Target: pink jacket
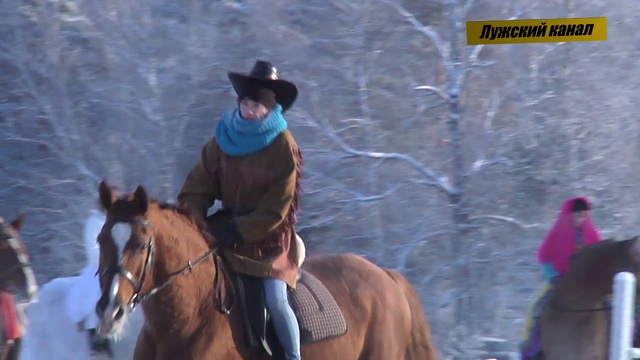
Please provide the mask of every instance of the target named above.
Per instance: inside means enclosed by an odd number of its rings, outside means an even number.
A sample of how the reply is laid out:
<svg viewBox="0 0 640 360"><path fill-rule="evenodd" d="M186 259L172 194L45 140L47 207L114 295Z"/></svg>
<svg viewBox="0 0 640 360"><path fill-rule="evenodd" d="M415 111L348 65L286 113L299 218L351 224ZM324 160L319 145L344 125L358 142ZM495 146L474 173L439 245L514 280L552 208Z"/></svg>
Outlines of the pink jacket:
<svg viewBox="0 0 640 360"><path fill-rule="evenodd" d="M538 252L538 261L543 264L550 262L561 277L568 271L571 258L576 253L576 241L577 233L572 221L572 206L574 201L580 198L590 203L588 199L584 197L577 197L569 199L564 203L560 213L553 227L549 232L546 237ZM591 218L590 212L582 225L582 233L584 240L583 245L588 245L600 241L601 237Z"/></svg>

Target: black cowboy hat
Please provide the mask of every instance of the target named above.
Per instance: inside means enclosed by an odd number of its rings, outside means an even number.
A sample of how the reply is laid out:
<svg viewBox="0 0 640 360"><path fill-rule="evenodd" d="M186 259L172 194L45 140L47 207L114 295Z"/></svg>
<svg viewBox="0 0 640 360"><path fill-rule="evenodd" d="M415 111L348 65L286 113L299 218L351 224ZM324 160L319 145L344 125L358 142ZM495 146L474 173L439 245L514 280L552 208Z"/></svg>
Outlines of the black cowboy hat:
<svg viewBox="0 0 640 360"><path fill-rule="evenodd" d="M267 88L273 91L276 95L276 102L282 106L283 112L290 108L296 100L298 93L297 87L291 82L278 78L277 70L270 62L262 60L257 60L251 70L248 74L243 74L235 72L228 72L228 77L232 84L237 94L242 94L246 93L245 89Z"/></svg>

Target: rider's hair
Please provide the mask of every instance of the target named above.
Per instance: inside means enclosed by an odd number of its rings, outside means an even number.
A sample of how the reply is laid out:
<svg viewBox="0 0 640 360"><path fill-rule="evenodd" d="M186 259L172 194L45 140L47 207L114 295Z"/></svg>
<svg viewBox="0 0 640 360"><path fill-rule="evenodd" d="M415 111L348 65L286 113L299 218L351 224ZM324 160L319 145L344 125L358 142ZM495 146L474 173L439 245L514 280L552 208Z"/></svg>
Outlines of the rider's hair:
<svg viewBox="0 0 640 360"><path fill-rule="evenodd" d="M572 205L572 212L575 212L586 211L590 210L590 205L584 200L585 199L579 198L575 200L574 201Z"/></svg>

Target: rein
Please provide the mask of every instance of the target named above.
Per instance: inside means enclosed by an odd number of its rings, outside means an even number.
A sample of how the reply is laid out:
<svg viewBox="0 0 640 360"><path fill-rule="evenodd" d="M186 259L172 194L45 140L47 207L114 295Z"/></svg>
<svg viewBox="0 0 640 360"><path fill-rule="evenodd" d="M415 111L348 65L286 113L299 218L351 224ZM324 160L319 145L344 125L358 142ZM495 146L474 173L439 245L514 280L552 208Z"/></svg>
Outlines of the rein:
<svg viewBox="0 0 640 360"><path fill-rule="evenodd" d="M552 305L552 308L557 311L561 312L578 313L584 313L595 312L611 310L611 305L607 305L600 307L596 308L584 309L576 309L566 308L558 306Z"/></svg>
<svg viewBox="0 0 640 360"><path fill-rule="evenodd" d="M154 287L146 293L142 294L142 290L147 276L147 271L152 265L154 259L155 251L154 241L156 237L152 236L147 243L138 250L147 250L147 254L144 267L143 272L139 281L136 280L132 273L120 264L108 267L103 271L102 275L110 274L115 276L120 274L127 279L134 287L134 292L131 298L126 305L129 312L133 311L136 306L156 294L167 286L179 276L191 271L196 266L210 256L214 256L214 261L216 268L216 274L215 283L218 299L220 303L219 312L229 315L234 305L235 297L233 286L231 286L232 296L232 300L231 305L227 307L224 303L223 289L221 275L224 276L226 281L230 283L230 279L228 273L222 264L222 260L218 253L219 247L212 248L207 251L194 260L188 260L186 265L182 268L170 274L166 280L160 285ZM152 227L154 226L148 220L135 220L131 222ZM112 298L117 294L110 294Z"/></svg>

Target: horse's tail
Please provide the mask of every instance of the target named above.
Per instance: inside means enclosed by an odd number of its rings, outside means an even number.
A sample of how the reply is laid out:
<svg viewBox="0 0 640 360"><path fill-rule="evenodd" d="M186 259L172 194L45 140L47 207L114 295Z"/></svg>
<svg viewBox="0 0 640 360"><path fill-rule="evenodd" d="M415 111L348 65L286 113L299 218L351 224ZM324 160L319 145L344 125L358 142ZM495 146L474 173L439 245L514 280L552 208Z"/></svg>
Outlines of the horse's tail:
<svg viewBox="0 0 640 360"><path fill-rule="evenodd" d="M407 360L437 360L437 351L433 345L430 329L419 296L414 288L402 274L393 270L385 269L386 273L396 282L404 294L410 308L412 321L411 326L410 341L406 355Z"/></svg>

